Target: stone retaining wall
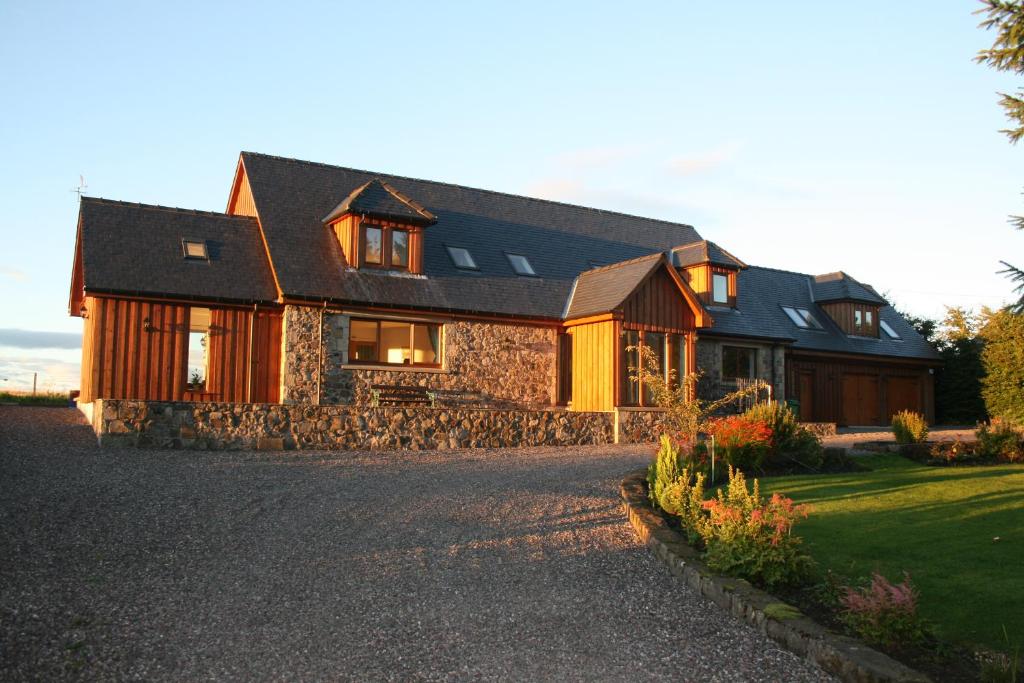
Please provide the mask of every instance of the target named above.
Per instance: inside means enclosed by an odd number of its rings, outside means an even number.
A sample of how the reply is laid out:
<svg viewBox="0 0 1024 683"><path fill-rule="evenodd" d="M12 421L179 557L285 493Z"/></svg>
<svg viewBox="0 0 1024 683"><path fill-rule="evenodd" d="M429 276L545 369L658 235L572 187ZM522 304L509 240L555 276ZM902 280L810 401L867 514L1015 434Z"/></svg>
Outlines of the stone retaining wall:
<svg viewBox="0 0 1024 683"><path fill-rule="evenodd" d="M264 404L166 402L104 399L91 404L91 421L102 446L195 449L250 449L267 450L290 449L413 449L484 448L536 446L595 445L613 442L614 418L613 413L588 413L559 410L493 410L462 408L327 406Z"/></svg>

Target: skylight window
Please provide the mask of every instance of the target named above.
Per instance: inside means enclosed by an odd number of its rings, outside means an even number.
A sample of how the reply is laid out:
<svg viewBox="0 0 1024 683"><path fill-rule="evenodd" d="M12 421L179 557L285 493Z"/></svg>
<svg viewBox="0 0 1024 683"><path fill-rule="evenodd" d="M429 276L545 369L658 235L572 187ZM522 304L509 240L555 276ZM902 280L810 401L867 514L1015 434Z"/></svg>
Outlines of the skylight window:
<svg viewBox="0 0 1024 683"><path fill-rule="evenodd" d="M209 259L206 241L183 239L182 241L184 258L198 260L207 260Z"/></svg>
<svg viewBox="0 0 1024 683"><path fill-rule="evenodd" d="M518 254L505 253L515 273L520 276L537 276L532 266L526 257Z"/></svg>
<svg viewBox="0 0 1024 683"><path fill-rule="evenodd" d="M472 256L467 249L460 247L446 246L447 250L456 268L467 270L477 270L479 269Z"/></svg>
<svg viewBox="0 0 1024 683"><path fill-rule="evenodd" d="M879 320L879 325L884 332L892 339L901 339L900 335L884 320Z"/></svg>
<svg viewBox="0 0 1024 683"><path fill-rule="evenodd" d="M798 308L782 306L783 310L795 325L802 329L814 329L819 330L823 329L821 325L809 310L802 308Z"/></svg>

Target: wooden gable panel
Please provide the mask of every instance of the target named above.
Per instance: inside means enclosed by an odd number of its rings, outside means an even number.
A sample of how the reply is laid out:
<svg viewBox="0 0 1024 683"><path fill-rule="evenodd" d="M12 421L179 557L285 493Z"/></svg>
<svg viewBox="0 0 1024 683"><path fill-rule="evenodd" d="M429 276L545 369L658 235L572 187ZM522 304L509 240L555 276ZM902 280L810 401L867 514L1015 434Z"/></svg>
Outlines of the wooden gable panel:
<svg viewBox="0 0 1024 683"><path fill-rule="evenodd" d="M633 329L640 329L659 332L688 332L695 329L695 317L689 304L676 282L666 270L661 268L644 281L640 286L624 303L622 307L624 328Z"/></svg>
<svg viewBox="0 0 1024 683"><path fill-rule="evenodd" d="M244 167L239 166L238 175L235 188L229 201L227 213L237 215L241 215L253 217L257 217L257 213L254 200L249 182Z"/></svg>

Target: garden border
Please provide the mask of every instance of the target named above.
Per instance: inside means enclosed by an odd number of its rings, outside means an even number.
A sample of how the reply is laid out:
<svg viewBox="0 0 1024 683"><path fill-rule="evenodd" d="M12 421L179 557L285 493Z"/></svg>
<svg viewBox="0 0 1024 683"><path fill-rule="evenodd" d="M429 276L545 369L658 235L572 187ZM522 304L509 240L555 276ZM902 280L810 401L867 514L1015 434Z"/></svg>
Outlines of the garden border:
<svg viewBox="0 0 1024 683"><path fill-rule="evenodd" d="M790 651L805 658L845 681L860 683L923 683L932 681L928 676L901 663L853 638L835 633L815 622L778 598L756 588L746 580L716 575L702 562L699 552L690 546L680 534L668 526L666 520L652 509L646 491L647 471L641 470L624 477L620 487L624 510L637 535L672 572L700 594L757 629Z"/></svg>

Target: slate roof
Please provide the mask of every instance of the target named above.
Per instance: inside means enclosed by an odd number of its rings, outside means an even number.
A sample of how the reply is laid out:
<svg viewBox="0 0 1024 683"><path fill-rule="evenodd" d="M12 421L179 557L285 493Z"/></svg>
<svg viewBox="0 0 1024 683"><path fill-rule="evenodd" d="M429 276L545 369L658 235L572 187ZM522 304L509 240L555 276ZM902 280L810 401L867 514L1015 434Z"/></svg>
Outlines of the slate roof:
<svg viewBox="0 0 1024 683"><path fill-rule="evenodd" d="M814 297L816 302L839 301L853 301L881 305L887 303L872 288L859 282L843 271L814 276Z"/></svg>
<svg viewBox="0 0 1024 683"><path fill-rule="evenodd" d="M430 310L501 314L532 318L561 319L575 276L591 267L590 262L613 263L662 251L702 239L692 226L485 190L244 152L242 158L279 283L285 296L320 301L400 306ZM424 279L347 270L338 241L321 220L356 188L377 178L435 214L438 222L427 229L424 244ZM480 271L456 270L444 246L448 245L468 248ZM538 277L517 277L504 252L526 255Z"/></svg>
<svg viewBox="0 0 1024 683"><path fill-rule="evenodd" d="M82 197L80 208L80 232L81 261L75 264L84 277L84 287L87 292L207 298L228 302L274 302L277 298L277 291L255 219L223 214ZM209 256L209 260L192 260L184 258L182 239L205 241Z"/></svg>
<svg viewBox="0 0 1024 683"><path fill-rule="evenodd" d="M327 223L346 213L366 215L402 222L410 222L414 224L429 225L436 222L436 217L422 206L402 194L377 177L354 190L321 221Z"/></svg>
<svg viewBox="0 0 1024 683"><path fill-rule="evenodd" d="M657 253L586 271L579 275L564 316L568 320L606 313L618 308L652 271L666 264L663 253Z"/></svg>
<svg viewBox="0 0 1024 683"><path fill-rule="evenodd" d="M708 333L730 336L756 337L792 344L792 348L797 349L933 360L938 358L937 353L894 309L883 301L879 317L890 325L900 336L901 340L893 340L883 331L878 339L846 335L815 302L816 277L811 275L754 266L738 273L737 288L738 293L736 309L713 307L709 309L714 322ZM826 329L818 330L797 328L782 309L783 306L808 309Z"/></svg>
<svg viewBox="0 0 1024 683"><path fill-rule="evenodd" d="M683 267L706 263L739 269L746 268L746 264L715 243L705 240L696 243L680 246L672 250L673 263L678 267Z"/></svg>

